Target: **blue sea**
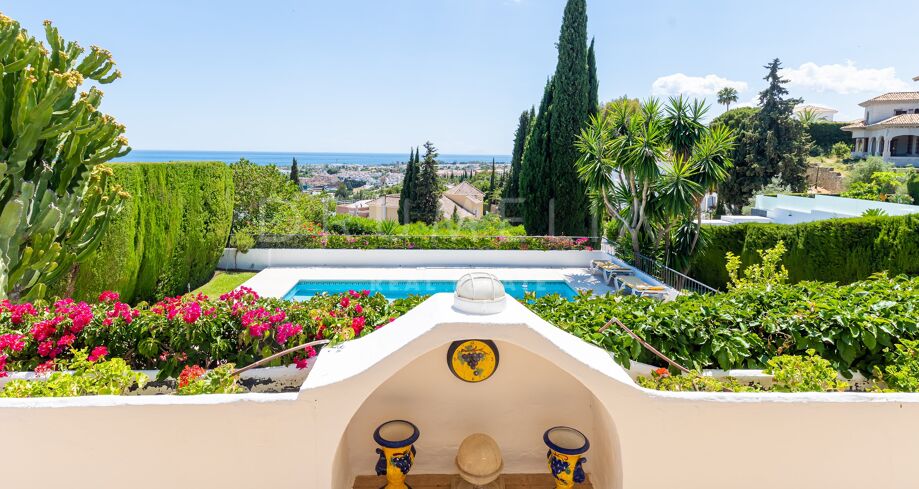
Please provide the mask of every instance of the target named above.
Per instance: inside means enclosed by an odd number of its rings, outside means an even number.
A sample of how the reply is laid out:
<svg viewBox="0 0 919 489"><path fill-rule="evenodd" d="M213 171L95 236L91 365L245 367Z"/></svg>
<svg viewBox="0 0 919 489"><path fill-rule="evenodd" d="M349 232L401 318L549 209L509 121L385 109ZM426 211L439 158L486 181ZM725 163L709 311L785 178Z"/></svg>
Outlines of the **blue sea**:
<svg viewBox="0 0 919 489"><path fill-rule="evenodd" d="M122 162L158 162L181 161L219 161L230 163L237 161L242 157L260 165L289 165L294 157L300 165L342 164L355 165L379 165L405 162L408 158L408 154L383 153L323 153L319 152L309 153L281 152L237 151L185 151L163 150L133 150L126 156L112 160ZM497 163L510 163L510 155L480 155L440 154L438 160L444 163L460 163L491 162L493 158Z"/></svg>

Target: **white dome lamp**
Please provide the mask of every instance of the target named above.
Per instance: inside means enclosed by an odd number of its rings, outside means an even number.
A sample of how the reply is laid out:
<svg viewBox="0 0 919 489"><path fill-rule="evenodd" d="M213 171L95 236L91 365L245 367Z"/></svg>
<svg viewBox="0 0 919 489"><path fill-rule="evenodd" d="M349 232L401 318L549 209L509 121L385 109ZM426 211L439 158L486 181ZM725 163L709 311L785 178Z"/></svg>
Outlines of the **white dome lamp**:
<svg viewBox="0 0 919 489"><path fill-rule="evenodd" d="M503 284L494 275L483 272L472 272L461 277L456 283L454 299L454 308L459 311L471 314L487 315L499 313L504 310L506 303L506 296Z"/></svg>

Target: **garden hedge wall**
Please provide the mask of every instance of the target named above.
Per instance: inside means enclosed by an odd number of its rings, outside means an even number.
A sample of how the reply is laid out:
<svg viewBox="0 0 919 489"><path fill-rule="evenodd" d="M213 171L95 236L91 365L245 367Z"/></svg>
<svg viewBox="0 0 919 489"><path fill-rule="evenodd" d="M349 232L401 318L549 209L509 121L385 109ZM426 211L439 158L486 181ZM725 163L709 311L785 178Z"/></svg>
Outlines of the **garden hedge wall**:
<svg viewBox="0 0 919 489"><path fill-rule="evenodd" d="M745 224L725 226L707 226L708 244L692 259L689 275L715 288L724 289L728 281L724 255L729 251L741 257L744 266L759 261L757 250L771 248L780 240L784 241L788 250L783 259L784 266L788 269L790 282L795 283L806 280L833 282L845 284L864 279L877 272L886 271L893 275L900 274L919 275L919 215L835 219L792 225L770 224Z"/></svg>
<svg viewBox="0 0 919 489"><path fill-rule="evenodd" d="M838 142L842 142L848 145L852 145L852 134L841 129L841 128L849 124L844 122L820 122L811 124L805 129L811 137L814 145L820 148L825 152L829 151L832 146Z"/></svg>
<svg viewBox="0 0 919 489"><path fill-rule="evenodd" d="M52 293L81 300L95 299L103 290L117 291L126 302L148 301L183 293L196 288L210 279L225 246L231 228L233 204L232 171L222 162L175 162L171 163L113 163L114 179L132 196L107 229L99 247L86 261L78 265L52 288Z"/></svg>

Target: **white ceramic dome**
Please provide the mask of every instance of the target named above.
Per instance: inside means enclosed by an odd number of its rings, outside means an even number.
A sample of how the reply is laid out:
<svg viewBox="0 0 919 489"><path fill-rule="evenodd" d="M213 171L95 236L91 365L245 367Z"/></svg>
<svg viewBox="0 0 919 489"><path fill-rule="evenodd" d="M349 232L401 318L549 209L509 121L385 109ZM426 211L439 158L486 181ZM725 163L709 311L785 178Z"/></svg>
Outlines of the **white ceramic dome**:
<svg viewBox="0 0 919 489"><path fill-rule="evenodd" d="M477 433L466 438L460 445L456 458L456 464L461 478L467 482L469 487L481 487L492 483L498 478L503 467L503 462L499 447L493 438L485 434Z"/></svg>
<svg viewBox="0 0 919 489"><path fill-rule="evenodd" d="M494 314L502 311L505 307L506 299L504 286L494 275L483 272L472 272L461 277L456 283L454 305L459 311L475 314Z"/></svg>

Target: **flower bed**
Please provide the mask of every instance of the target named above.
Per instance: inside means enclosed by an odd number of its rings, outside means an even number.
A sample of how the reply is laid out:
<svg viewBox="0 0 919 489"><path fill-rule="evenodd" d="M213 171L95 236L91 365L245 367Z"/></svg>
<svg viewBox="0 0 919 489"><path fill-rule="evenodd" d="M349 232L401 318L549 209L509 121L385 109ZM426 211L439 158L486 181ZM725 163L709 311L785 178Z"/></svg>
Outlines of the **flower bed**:
<svg viewBox="0 0 919 489"><path fill-rule="evenodd" d="M151 305L141 304L135 307L120 301L117 294L105 291L94 304L65 299L50 303L13 304L8 301L0 302L0 377L8 370L34 370L42 374L59 369L79 350L86 350L90 363L104 357L124 359L132 369L159 369L159 378L176 377L188 365L210 368L227 363L243 366L293 346L318 339L329 339L334 343L365 335L389 322L415 305L420 298L412 298L389 302L382 295L356 291L328 296L317 296L307 301L297 302L260 297L252 290L242 288L213 300L203 295L168 298ZM271 366L294 364L303 369L315 351L308 349L273 360Z"/></svg>
<svg viewBox="0 0 919 489"><path fill-rule="evenodd" d="M262 248L275 249L279 248L322 249L436 249L459 250L583 250L590 251L596 249L598 245L597 241L584 237L576 238L560 236L440 236L344 235L318 232L309 234L289 235L262 234L256 237L254 248Z"/></svg>

